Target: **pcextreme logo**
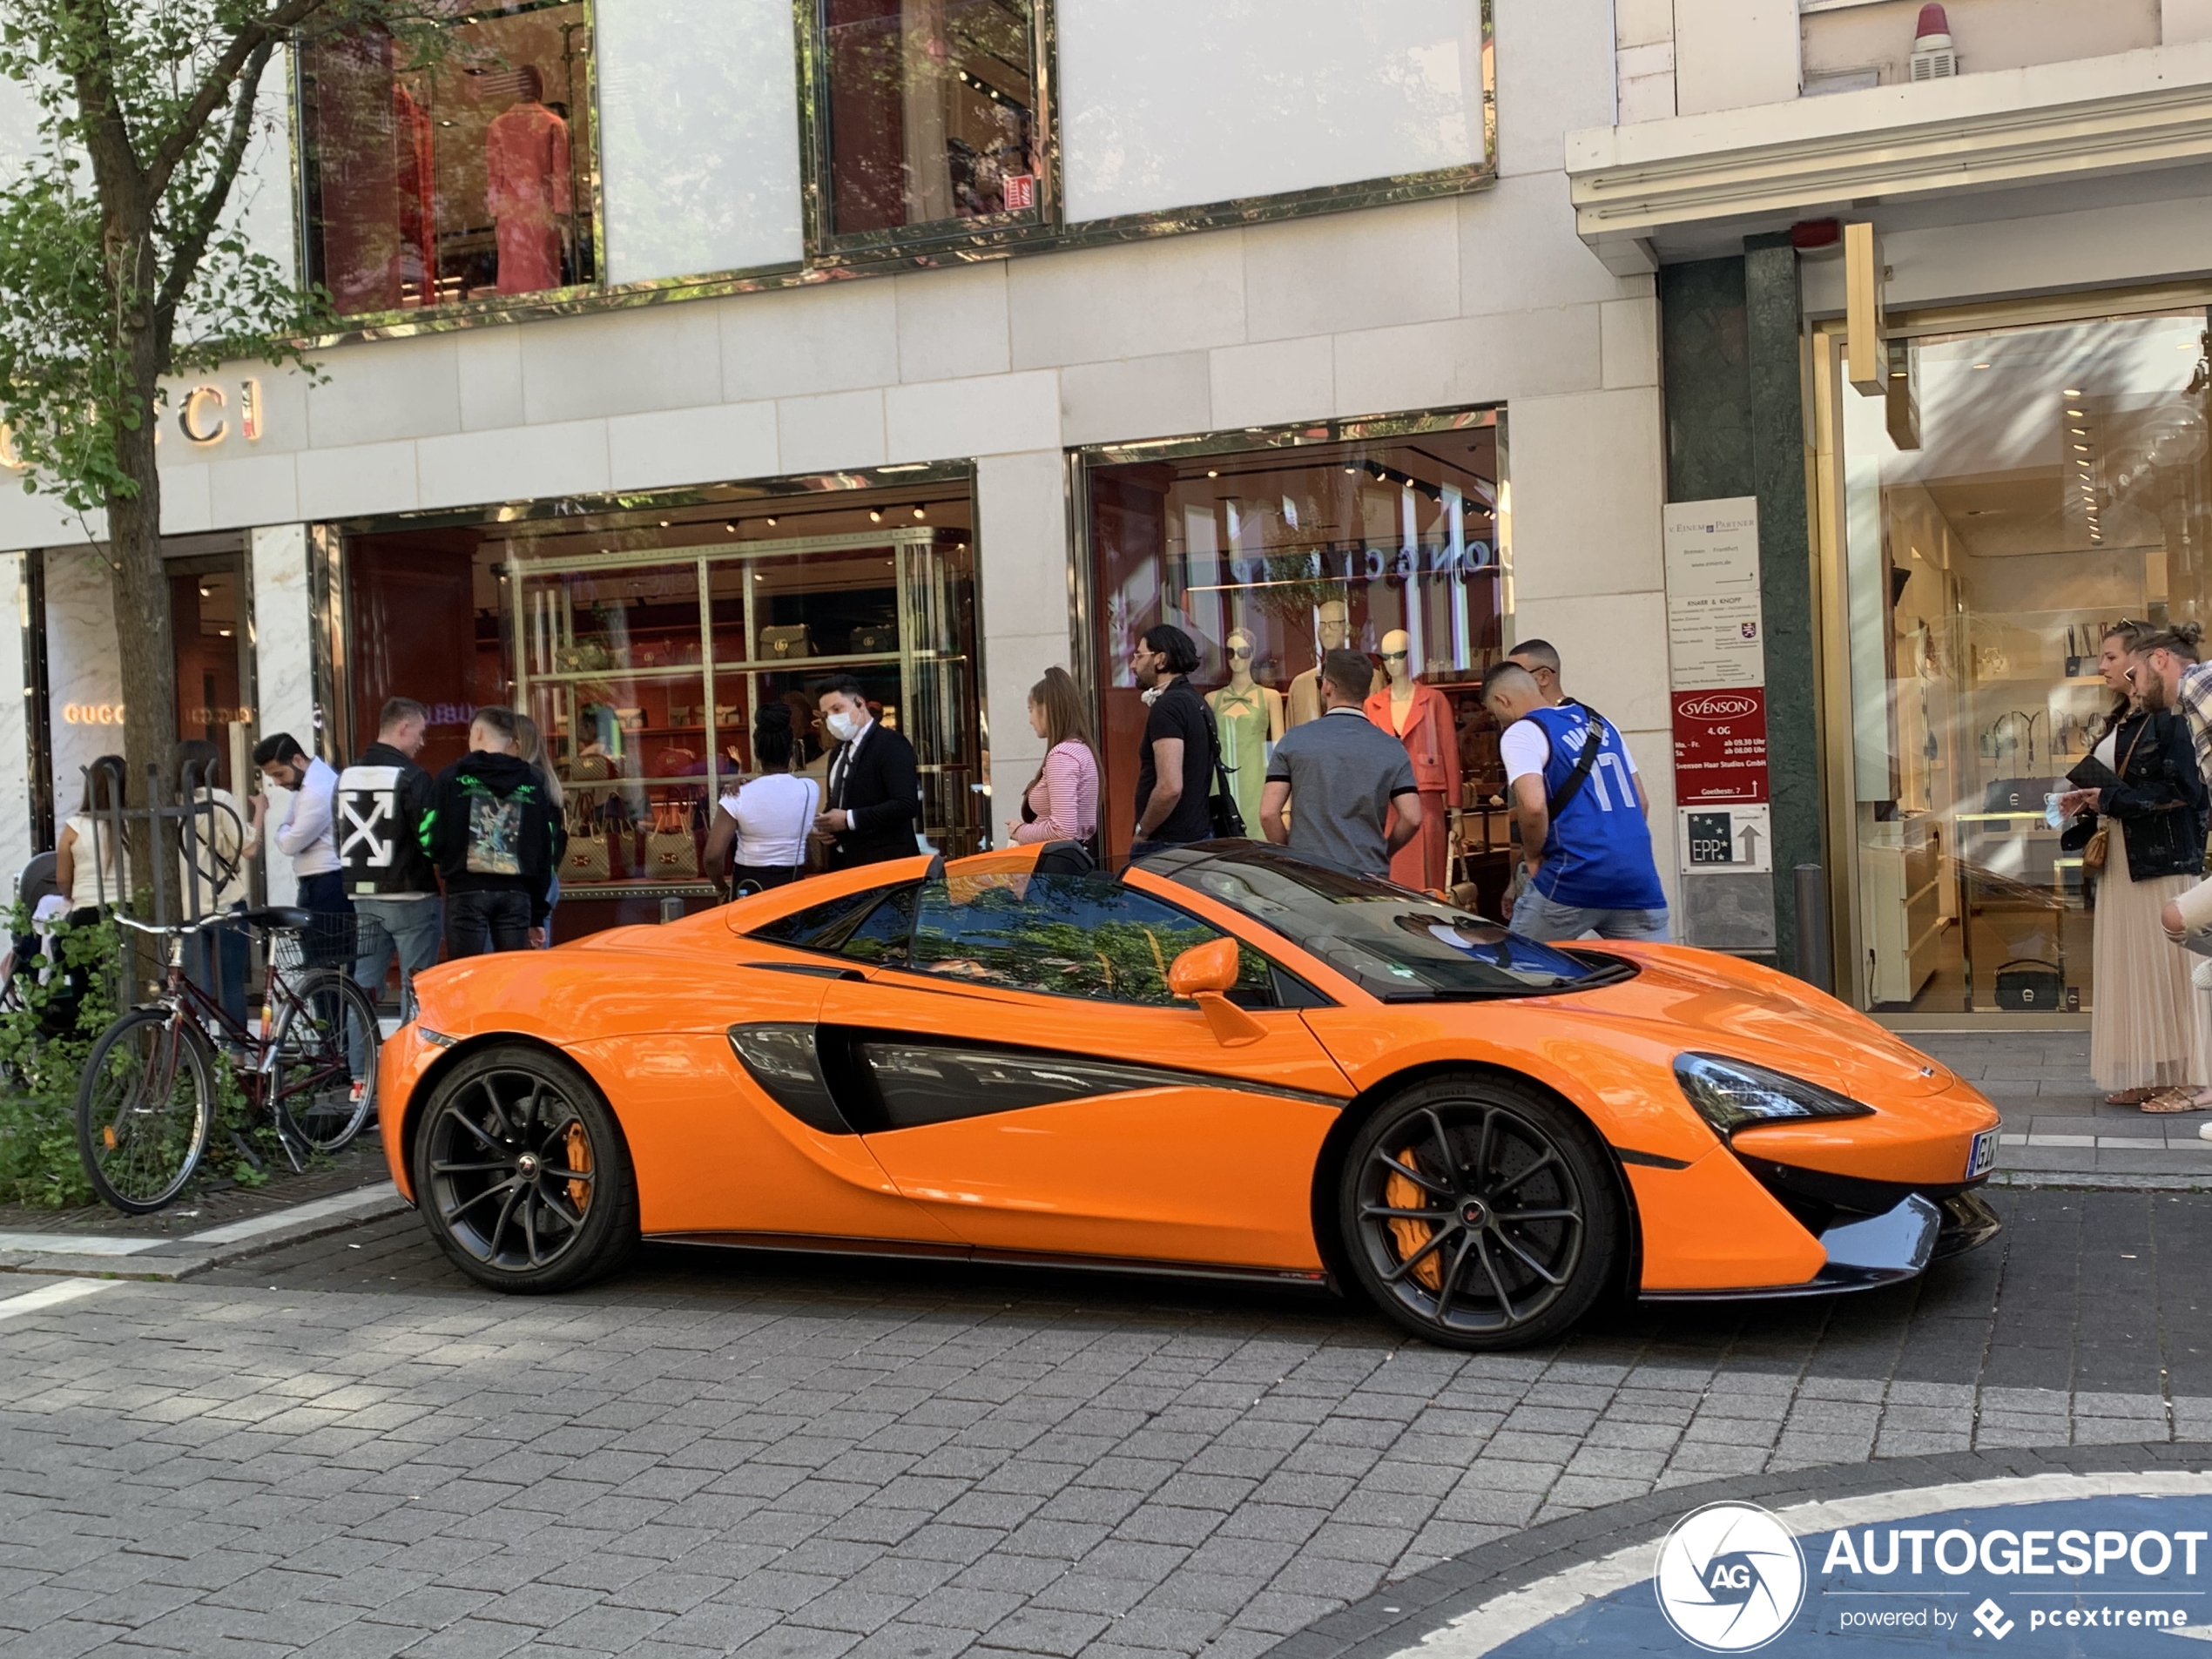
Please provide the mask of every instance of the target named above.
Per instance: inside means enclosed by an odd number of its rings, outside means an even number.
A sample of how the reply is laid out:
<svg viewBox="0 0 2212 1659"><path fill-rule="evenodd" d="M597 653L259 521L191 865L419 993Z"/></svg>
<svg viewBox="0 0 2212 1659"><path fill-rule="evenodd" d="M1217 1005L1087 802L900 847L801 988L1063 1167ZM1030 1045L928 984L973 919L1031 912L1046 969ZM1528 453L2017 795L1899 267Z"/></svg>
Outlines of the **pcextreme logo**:
<svg viewBox="0 0 2212 1659"><path fill-rule="evenodd" d="M1803 1604L1808 1573L1797 1539L1767 1510L1743 1502L1718 1502L1695 1510L1676 1524L1661 1546L1654 1582L1662 1613L1678 1635L1701 1649L1716 1653L1743 1653L1764 1646L1786 1630Z"/></svg>

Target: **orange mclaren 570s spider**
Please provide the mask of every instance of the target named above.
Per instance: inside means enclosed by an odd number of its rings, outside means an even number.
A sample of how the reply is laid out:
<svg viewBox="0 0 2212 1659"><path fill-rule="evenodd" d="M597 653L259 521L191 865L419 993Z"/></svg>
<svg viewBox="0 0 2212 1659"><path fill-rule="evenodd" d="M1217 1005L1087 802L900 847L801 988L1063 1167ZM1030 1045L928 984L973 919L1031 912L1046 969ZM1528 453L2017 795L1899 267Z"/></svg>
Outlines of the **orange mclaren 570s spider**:
<svg viewBox="0 0 2212 1659"><path fill-rule="evenodd" d="M1158 1271L1354 1287L1419 1337L1459 1348L1505 1348L1554 1339L1607 1295L1694 1299L1825 1293L1896 1283L1993 1235L1999 1220L1976 1191L1993 1165L2000 1117L1978 1091L1840 1003L1767 968L1696 950L1646 944L1541 945L1433 898L1307 862L1261 842L1219 840L1152 853L1111 874L1068 843L942 861L922 857L812 879L664 926L621 927L553 951L482 956L423 974L417 1015L386 1043L379 1087L385 1149L398 1186L462 1271L505 1291L556 1291L617 1267L639 1240Z"/></svg>

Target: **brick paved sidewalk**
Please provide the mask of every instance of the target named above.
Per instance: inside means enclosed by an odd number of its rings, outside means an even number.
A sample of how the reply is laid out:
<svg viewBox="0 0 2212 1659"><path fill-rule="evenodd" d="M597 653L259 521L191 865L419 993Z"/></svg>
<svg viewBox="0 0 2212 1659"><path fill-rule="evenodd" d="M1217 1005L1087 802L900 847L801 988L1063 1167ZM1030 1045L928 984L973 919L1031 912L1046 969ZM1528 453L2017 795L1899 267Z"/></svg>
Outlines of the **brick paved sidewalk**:
<svg viewBox="0 0 2212 1659"><path fill-rule="evenodd" d="M1370 1314L1316 1296L986 1270L656 1250L623 1281L567 1298L498 1298L472 1289L439 1260L410 1217L381 1222L178 1285L132 1285L0 1323L0 1629L9 1654L578 1656L1082 1655L1088 1659L1250 1658L1350 1601L1531 1525L1711 1478L1979 1448L2198 1440L2212 1434L2212 1319L2196 1289L2212 1235L2212 1197L2026 1190L2000 1195L2008 1232L1914 1286L1835 1300L1618 1314L1553 1352L1478 1359L1404 1342Z"/></svg>
<svg viewBox="0 0 2212 1659"><path fill-rule="evenodd" d="M1973 1034L1904 1033L1902 1038L1972 1082L1999 1108L2006 1124L1998 1164L2001 1179L2031 1181L2081 1177L2118 1185L2132 1184L2128 1177L2150 1177L2156 1184L2212 1188L2212 1143L2199 1138L2198 1127L2212 1123L2212 1112L2160 1116L2104 1103L2088 1073L2088 1034L2084 1032Z"/></svg>

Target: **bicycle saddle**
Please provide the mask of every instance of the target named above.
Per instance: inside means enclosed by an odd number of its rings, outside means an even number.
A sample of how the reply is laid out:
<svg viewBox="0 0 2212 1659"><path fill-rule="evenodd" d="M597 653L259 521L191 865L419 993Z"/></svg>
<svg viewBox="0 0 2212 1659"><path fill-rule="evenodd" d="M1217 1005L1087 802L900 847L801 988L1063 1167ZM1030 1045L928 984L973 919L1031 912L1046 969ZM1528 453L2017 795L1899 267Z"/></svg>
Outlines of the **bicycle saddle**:
<svg viewBox="0 0 2212 1659"><path fill-rule="evenodd" d="M316 913L296 907L271 907L245 911L241 917L249 926L260 928L295 930L305 928L314 924Z"/></svg>

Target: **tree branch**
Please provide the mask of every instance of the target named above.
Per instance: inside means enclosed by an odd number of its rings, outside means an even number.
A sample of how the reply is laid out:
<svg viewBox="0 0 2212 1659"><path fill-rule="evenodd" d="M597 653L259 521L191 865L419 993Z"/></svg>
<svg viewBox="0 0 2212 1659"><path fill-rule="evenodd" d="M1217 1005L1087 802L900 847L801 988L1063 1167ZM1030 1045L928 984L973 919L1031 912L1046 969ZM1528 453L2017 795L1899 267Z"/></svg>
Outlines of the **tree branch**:
<svg viewBox="0 0 2212 1659"><path fill-rule="evenodd" d="M102 0L85 4L64 0L61 15L75 19L86 38L85 57L71 71L86 151L92 163L104 211L105 229L111 236L118 219L138 219L145 216L147 199L132 138L118 99L114 72L114 41L110 14ZM106 273L111 284L116 273Z"/></svg>
<svg viewBox="0 0 2212 1659"><path fill-rule="evenodd" d="M265 40L249 57L239 78L230 125L215 171L194 210L193 219L172 248L154 314L157 346L162 361L168 361L177 311L197 273L240 170L250 141L259 84L276 44L273 38Z"/></svg>
<svg viewBox="0 0 2212 1659"><path fill-rule="evenodd" d="M242 25L208 72L146 165L145 187L149 200L159 201L172 176L192 147L205 126L230 96L231 88L255 52L272 47L280 37L335 0L283 0L266 13Z"/></svg>

